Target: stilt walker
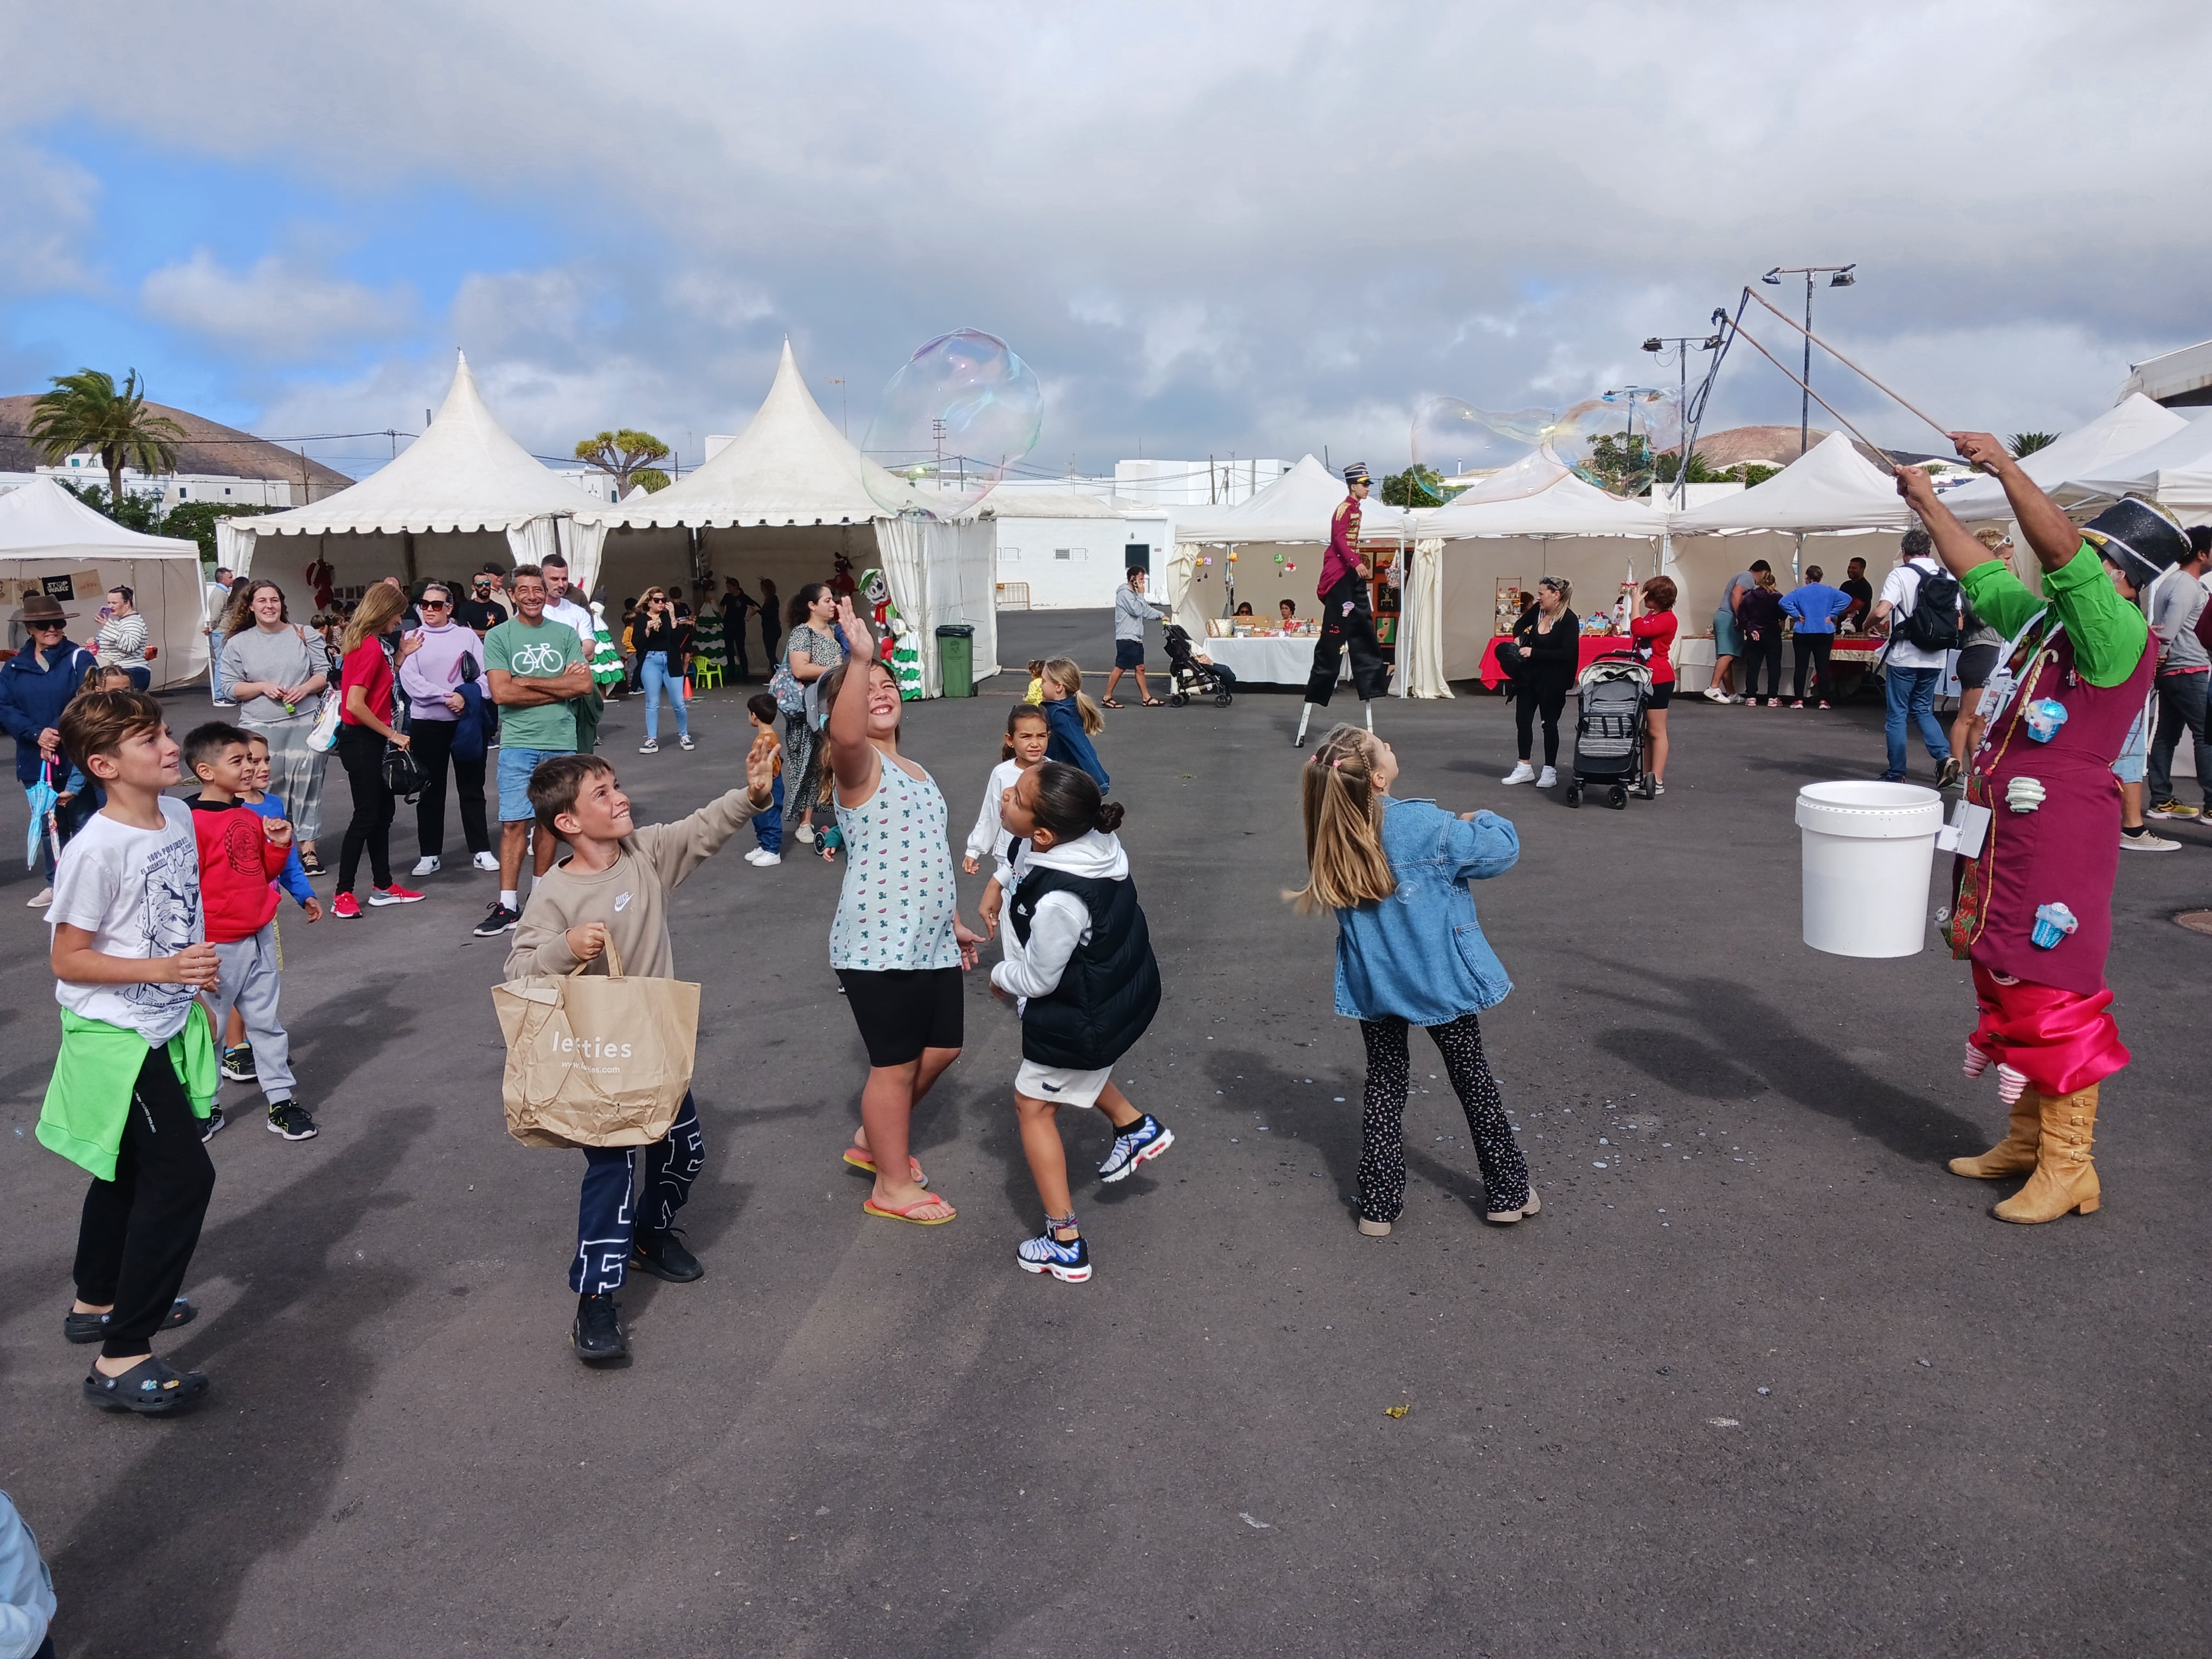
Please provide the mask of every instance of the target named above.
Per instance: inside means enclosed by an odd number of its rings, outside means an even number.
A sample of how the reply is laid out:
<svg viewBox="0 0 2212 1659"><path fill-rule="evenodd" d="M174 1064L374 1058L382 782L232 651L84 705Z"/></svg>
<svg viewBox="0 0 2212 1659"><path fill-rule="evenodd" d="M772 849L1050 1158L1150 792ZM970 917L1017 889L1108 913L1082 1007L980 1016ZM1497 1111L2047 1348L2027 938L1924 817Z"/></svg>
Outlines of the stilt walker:
<svg viewBox="0 0 2212 1659"><path fill-rule="evenodd" d="M2035 1224L2098 1209L2101 1190L2091 1153L2101 1081L2127 1065L2105 980L2118 850L2119 790L2112 769L2150 695L2156 661L2142 605L2188 548L2185 534L2156 507L2126 498L2078 530L1990 434L1952 434L1960 455L1995 473L2043 573L2040 599L1963 527L1917 467L1899 468L1899 491L1920 516L1977 613L2012 641L1984 693L1985 735L1968 769L1948 937L1955 957L1971 960L1980 1019L1967 1041L1966 1074L1978 1077L1994 1062L2011 1122L2007 1138L1984 1155L1950 1160L1952 1173L1982 1180L2027 1175L2025 1186L1992 1210L2003 1221Z"/></svg>
<svg viewBox="0 0 2212 1659"><path fill-rule="evenodd" d="M1373 574L1360 551L1360 506L1372 488L1365 465L1353 463L1344 469L1349 495L1334 510L1317 591L1322 607L1322 625L1293 746L1302 747L1313 709L1329 704L1345 648L1349 647L1353 681L1370 732L1372 728L1371 701L1387 694L1389 671L1375 627L1368 585Z"/></svg>

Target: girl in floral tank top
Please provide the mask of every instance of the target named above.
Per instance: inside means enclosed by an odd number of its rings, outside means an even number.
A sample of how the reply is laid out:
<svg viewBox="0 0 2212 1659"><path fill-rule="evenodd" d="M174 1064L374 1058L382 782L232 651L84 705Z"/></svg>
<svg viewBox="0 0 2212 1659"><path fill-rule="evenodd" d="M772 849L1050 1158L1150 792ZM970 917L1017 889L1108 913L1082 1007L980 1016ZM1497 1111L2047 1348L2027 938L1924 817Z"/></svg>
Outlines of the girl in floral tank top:
<svg viewBox="0 0 2212 1659"><path fill-rule="evenodd" d="M962 971L973 967L981 938L960 921L945 800L929 775L897 753L902 704L896 678L877 656L873 637L847 598L838 601L838 619L853 654L823 680L838 823L848 851L843 884L830 936L830 957L868 1053L871 1071L861 1099L862 1127L843 1154L846 1163L875 1174L866 1213L931 1225L951 1220L957 1212L929 1184L909 1148L911 1109L959 1054L963 1038Z"/></svg>

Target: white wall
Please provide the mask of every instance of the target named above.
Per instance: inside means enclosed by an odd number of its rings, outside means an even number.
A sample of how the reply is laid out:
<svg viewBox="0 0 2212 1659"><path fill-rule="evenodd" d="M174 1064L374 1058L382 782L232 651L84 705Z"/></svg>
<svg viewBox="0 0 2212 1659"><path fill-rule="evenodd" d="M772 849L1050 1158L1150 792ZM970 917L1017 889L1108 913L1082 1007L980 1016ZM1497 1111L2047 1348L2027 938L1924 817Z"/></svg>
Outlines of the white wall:
<svg viewBox="0 0 2212 1659"><path fill-rule="evenodd" d="M1157 579L1164 572L1171 545L1167 515L1143 514L1106 519L997 518L997 574L1001 604L1018 603L1018 596L1006 592L1007 584L1026 584L1028 608L1038 610L1110 607L1115 589L1125 582L1132 544L1150 549L1149 565Z"/></svg>

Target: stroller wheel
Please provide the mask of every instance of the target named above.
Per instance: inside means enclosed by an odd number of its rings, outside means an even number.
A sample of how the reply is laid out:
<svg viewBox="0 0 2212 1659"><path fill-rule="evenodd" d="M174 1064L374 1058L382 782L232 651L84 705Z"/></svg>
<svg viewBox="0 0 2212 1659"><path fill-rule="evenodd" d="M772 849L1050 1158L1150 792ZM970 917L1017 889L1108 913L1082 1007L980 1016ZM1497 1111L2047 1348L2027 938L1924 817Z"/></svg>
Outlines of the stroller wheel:
<svg viewBox="0 0 2212 1659"><path fill-rule="evenodd" d="M1571 808L1578 808L1582 801L1582 787L1577 784L1571 784L1565 793L1565 805Z"/></svg>
<svg viewBox="0 0 2212 1659"><path fill-rule="evenodd" d="M1643 775L1640 781L1638 793L1647 800L1656 799L1656 792L1653 777L1649 773Z"/></svg>
<svg viewBox="0 0 2212 1659"><path fill-rule="evenodd" d="M1180 708L1186 706L1189 700L1187 694L1178 690L1171 692L1167 700L1170 707Z"/></svg>
<svg viewBox="0 0 2212 1659"><path fill-rule="evenodd" d="M1231 692L1222 690L1216 694L1214 700L1216 707L1229 707L1233 700Z"/></svg>
<svg viewBox="0 0 2212 1659"><path fill-rule="evenodd" d="M1608 798L1608 805L1615 810L1624 810L1627 803L1628 793L1625 786L1616 784L1611 790Z"/></svg>

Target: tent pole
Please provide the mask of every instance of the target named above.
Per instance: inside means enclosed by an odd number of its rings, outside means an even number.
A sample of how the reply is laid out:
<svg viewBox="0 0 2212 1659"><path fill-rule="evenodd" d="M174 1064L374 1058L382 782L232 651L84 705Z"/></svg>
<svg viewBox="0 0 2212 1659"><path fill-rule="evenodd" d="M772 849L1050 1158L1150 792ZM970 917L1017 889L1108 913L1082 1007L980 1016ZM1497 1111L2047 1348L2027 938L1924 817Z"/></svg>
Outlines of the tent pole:
<svg viewBox="0 0 2212 1659"><path fill-rule="evenodd" d="M418 579L416 548L412 532L403 529L403 568L406 584L411 591Z"/></svg>

